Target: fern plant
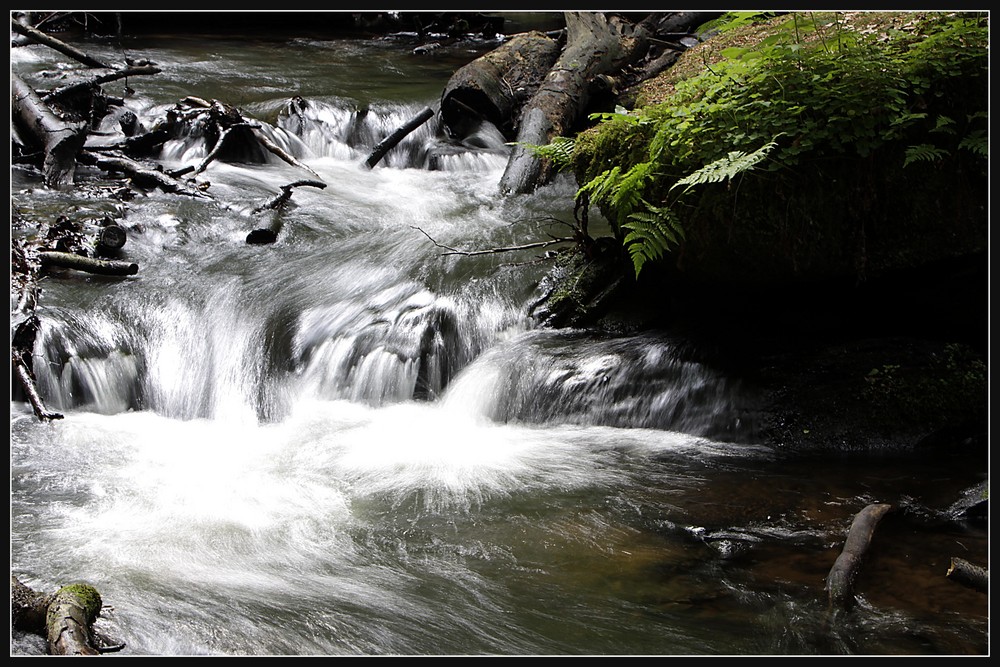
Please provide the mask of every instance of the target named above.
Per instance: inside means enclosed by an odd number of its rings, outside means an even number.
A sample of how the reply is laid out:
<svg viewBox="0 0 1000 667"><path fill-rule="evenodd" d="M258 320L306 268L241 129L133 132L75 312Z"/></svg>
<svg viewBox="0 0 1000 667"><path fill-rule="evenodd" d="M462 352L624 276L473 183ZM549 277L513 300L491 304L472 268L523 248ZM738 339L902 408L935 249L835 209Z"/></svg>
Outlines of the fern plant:
<svg viewBox="0 0 1000 667"><path fill-rule="evenodd" d="M615 236L631 256L636 274L684 241L683 205L695 189L732 180L753 171L767 172L779 181L808 165L812 169L831 160L871 162L874 156L902 156L897 166L948 159L964 152L975 158L988 158L987 86L975 86L976 81L988 82L988 21L980 14L951 13L903 14L886 33L866 29L863 16L848 25L838 13L792 13L784 17L748 12L730 14L704 29L725 32L754 31L756 22L767 20L766 37L742 39L744 46L705 53L701 69L689 62L689 75L670 79L671 94L662 101L590 116L596 126L572 139L559 138L538 150L563 169L572 168L581 183L576 200L584 195L606 215Z"/></svg>

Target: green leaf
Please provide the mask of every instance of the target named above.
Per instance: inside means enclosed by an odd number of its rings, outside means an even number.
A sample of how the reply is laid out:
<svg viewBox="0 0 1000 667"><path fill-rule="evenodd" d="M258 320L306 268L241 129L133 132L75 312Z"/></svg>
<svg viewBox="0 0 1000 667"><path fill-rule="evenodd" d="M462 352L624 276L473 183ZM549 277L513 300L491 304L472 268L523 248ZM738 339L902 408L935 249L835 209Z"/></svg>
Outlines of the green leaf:
<svg viewBox="0 0 1000 667"><path fill-rule="evenodd" d="M741 151L731 151L725 156L705 166L684 178L677 181L670 189L683 185L687 186L684 191L686 193L696 185L726 181L754 167L766 158L769 153L778 145L774 139L752 153L748 153Z"/></svg>

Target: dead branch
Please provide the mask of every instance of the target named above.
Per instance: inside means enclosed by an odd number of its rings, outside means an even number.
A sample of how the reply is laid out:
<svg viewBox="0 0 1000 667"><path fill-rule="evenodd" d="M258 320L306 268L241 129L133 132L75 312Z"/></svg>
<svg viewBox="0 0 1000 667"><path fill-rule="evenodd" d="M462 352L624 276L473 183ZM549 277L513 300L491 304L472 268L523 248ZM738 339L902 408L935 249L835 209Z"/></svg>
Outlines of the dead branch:
<svg viewBox="0 0 1000 667"><path fill-rule="evenodd" d="M92 89L109 82L133 76L139 76L159 74L162 70L154 66L127 67L127 68L98 76L91 80L78 82L58 88L41 95L41 99L46 102L56 101L87 89Z"/></svg>
<svg viewBox="0 0 1000 667"><path fill-rule="evenodd" d="M574 243L578 240L573 237L552 237L547 241L536 242L515 246L500 247L482 250L467 251L458 249L439 243L423 230L420 227L410 226L420 232L426 237L437 247L448 250L441 255L458 255L471 256L495 254L538 248L542 248L561 243Z"/></svg>
<svg viewBox="0 0 1000 667"><path fill-rule="evenodd" d="M264 135L256 125L251 124L251 129L254 130L254 135L267 150L289 164L293 166L301 168L309 172L318 178L320 177L315 171L292 156L275 144L267 137Z"/></svg>
<svg viewBox="0 0 1000 667"><path fill-rule="evenodd" d="M45 45L76 60L89 67L96 68L110 68L112 67L95 58L43 32L22 24L11 18L11 30L40 44Z"/></svg>
<svg viewBox="0 0 1000 667"><path fill-rule="evenodd" d="M81 151L79 158L81 163L98 167L106 171L120 172L129 176L134 184L144 188L157 187L168 193L177 193L199 198L208 198L206 194L163 172L147 168L134 161L119 155L105 155L90 151Z"/></svg>
<svg viewBox="0 0 1000 667"><path fill-rule="evenodd" d="M216 159L222 150L225 143L231 132L235 129L248 127L247 123L236 123L224 129L220 135L213 148L194 171L194 175L198 175L204 171L210 163Z"/></svg>
<svg viewBox="0 0 1000 667"><path fill-rule="evenodd" d="M384 156L389 151L407 135L435 115L434 112L429 106L381 141L373 150L364 163L369 168L373 168Z"/></svg>
<svg viewBox="0 0 1000 667"><path fill-rule="evenodd" d="M320 181L302 180L285 185L281 187L281 193L263 204L253 209L254 214L269 210L278 210L291 198L293 187L306 186L325 188L326 184ZM269 226L255 229L246 236L246 244L265 244L274 243L283 226L283 220L277 215Z"/></svg>

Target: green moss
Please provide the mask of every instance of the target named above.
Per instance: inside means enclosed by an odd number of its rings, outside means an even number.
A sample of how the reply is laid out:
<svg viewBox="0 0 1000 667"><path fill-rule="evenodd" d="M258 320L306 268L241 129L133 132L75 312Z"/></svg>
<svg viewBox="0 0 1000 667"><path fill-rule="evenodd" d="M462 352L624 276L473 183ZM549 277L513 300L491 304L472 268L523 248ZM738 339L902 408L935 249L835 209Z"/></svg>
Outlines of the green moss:
<svg viewBox="0 0 1000 667"><path fill-rule="evenodd" d="M95 619L99 614L103 603L100 594L93 586L83 583L74 583L65 586L59 589L56 594L57 597L63 597L68 596L79 604L83 609L88 619Z"/></svg>

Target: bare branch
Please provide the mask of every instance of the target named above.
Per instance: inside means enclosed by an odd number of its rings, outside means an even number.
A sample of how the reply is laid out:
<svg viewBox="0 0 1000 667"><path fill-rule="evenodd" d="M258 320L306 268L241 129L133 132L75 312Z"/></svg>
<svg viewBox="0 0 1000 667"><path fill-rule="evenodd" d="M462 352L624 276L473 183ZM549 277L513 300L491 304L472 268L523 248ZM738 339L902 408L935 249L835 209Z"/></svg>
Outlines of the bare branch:
<svg viewBox="0 0 1000 667"><path fill-rule="evenodd" d="M411 228L418 230L432 242L435 246L447 250L441 255L458 255L471 256L495 254L538 248L542 248L561 243L575 243L577 239L570 237L553 237L549 240L514 246L500 247L482 250L475 250L471 251L458 249L439 243L423 230L415 226L411 226Z"/></svg>

